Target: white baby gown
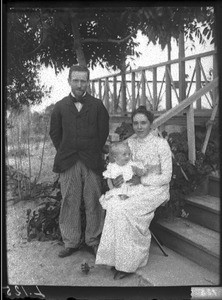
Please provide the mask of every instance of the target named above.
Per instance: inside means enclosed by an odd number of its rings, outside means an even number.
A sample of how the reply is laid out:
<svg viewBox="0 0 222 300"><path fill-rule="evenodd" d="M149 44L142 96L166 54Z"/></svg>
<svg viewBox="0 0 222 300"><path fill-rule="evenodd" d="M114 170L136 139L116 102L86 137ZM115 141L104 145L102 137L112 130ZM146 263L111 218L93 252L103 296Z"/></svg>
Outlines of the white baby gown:
<svg viewBox="0 0 222 300"><path fill-rule="evenodd" d="M169 185L172 174L172 157L171 150L168 143L165 139L158 137L151 133L146 138L140 139L134 136L129 139L128 143L132 152L134 161L141 161L145 164L154 165L160 165L160 172L153 172L141 177L141 182L143 185L143 193L132 196L124 201L120 201L115 198L111 201L107 201L106 214L104 226L96 258L95 264L99 264L113 266L118 270L128 272L135 272L138 268L146 265L148 260L151 237L149 227L154 215L156 208L169 199Z"/></svg>
<svg viewBox="0 0 222 300"><path fill-rule="evenodd" d="M129 196L137 195L143 192L143 185L141 184L132 186L126 181L131 180L134 174L132 168L132 166L136 166L141 169L144 169L144 164L143 166L142 162L136 162L130 161L125 165L121 166L114 162L115 163L110 163L107 165L107 169L103 173L104 178L109 178L114 179L121 175L123 176L124 183L122 184L120 188L114 188L106 192L105 195L102 195L99 200L103 208L106 209L107 205L106 201L109 201L115 197L117 200L121 200L118 196L123 194Z"/></svg>

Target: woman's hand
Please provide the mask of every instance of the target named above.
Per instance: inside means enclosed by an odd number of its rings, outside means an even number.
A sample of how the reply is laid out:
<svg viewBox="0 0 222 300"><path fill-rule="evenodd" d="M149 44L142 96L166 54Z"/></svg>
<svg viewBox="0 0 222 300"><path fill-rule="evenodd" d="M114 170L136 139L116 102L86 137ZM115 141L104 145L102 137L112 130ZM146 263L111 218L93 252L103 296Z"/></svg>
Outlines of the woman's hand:
<svg viewBox="0 0 222 300"><path fill-rule="evenodd" d="M124 176L120 175L114 179L112 179L112 184L113 182L114 187L118 188L121 187L121 186L123 183L124 182L123 177Z"/></svg>
<svg viewBox="0 0 222 300"><path fill-rule="evenodd" d="M139 168L136 166L132 166L132 171L133 169L134 174L140 177L146 175L147 171L146 169Z"/></svg>
<svg viewBox="0 0 222 300"><path fill-rule="evenodd" d="M135 175L133 175L132 179L126 182L130 183L130 185L137 185L141 183L140 178L139 176Z"/></svg>

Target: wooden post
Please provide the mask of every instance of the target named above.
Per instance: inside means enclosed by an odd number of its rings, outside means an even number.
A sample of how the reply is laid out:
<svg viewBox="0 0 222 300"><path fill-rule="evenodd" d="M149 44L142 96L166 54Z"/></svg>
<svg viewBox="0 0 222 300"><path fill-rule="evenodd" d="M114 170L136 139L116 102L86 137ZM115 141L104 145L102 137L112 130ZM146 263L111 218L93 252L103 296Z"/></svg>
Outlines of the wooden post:
<svg viewBox="0 0 222 300"><path fill-rule="evenodd" d="M156 108L158 102L157 95L157 68L155 68L157 67L153 68L153 110L157 110L157 106Z"/></svg>
<svg viewBox="0 0 222 300"><path fill-rule="evenodd" d="M131 84L132 86L131 85L132 93L132 110L133 112L136 108L136 104L135 93L135 72L132 72Z"/></svg>
<svg viewBox="0 0 222 300"><path fill-rule="evenodd" d="M194 113L193 104L191 104L187 109L187 128L188 146L188 155L189 161L193 164L195 164L196 158L196 153L195 138L195 134L194 117Z"/></svg>
<svg viewBox="0 0 222 300"><path fill-rule="evenodd" d="M122 81L121 88L121 93L122 107L121 105L122 109L122 114L125 115L127 111L126 110L127 103L126 98L126 73L125 75L126 69L125 60L123 60L121 64L121 83Z"/></svg>
<svg viewBox="0 0 222 300"><path fill-rule="evenodd" d="M146 106L146 89L145 74L145 70L142 70L141 78L142 82L142 91L141 100L140 104Z"/></svg>
<svg viewBox="0 0 222 300"><path fill-rule="evenodd" d="M196 58L196 91L200 89L201 87L201 74L200 61L200 57ZM197 101L197 109L201 109L201 99L200 97Z"/></svg>
<svg viewBox="0 0 222 300"><path fill-rule="evenodd" d="M168 71L169 69L170 71L170 65L166 65L165 69L166 85L166 110L170 110L172 107L172 100L171 83L170 77Z"/></svg>
<svg viewBox="0 0 222 300"><path fill-rule="evenodd" d="M184 40L184 32L180 32L179 37L179 73L179 98L180 102L186 98L186 94L185 77L185 61L181 61L181 59L185 57Z"/></svg>

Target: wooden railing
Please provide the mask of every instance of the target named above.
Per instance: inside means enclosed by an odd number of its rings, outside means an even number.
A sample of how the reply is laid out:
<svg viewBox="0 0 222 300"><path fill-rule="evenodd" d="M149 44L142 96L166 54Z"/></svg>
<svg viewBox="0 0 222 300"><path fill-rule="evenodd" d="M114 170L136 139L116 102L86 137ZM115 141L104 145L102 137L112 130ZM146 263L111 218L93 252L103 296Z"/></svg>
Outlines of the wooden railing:
<svg viewBox="0 0 222 300"><path fill-rule="evenodd" d="M195 163L196 158L194 110L198 111L202 109L209 108L211 112L211 116L207 127L205 140L201 151L205 153L214 121L217 114L219 100L216 55L216 50L208 52L183 58L184 59L177 59L154 65L147 67L142 67L135 70L128 71L124 74L120 73L91 80L91 94L102 100L110 115L121 116L125 116L130 115L132 111L140 105L144 105L155 113L161 111L161 115L154 120L152 127L156 129L168 121L182 112L186 113L186 119L188 143L188 154L190 162ZM185 70L189 63L191 63L189 73L192 74L189 81L185 73L180 71ZM204 59L207 60L208 71L210 76L207 77L204 67L206 68L206 60L204 65ZM162 80L158 79L162 75ZM174 91L174 100L173 96Z"/></svg>
<svg viewBox="0 0 222 300"><path fill-rule="evenodd" d="M193 104L200 99L200 97L208 93L218 89L218 77L214 79L214 80L207 84L202 88L197 91L192 95L181 102L173 108L163 114L154 120L152 126L152 130L157 128L166 122L171 118L175 116L183 111L186 111L187 124L186 129L187 127L188 147L188 154L189 160L193 163L195 163L196 157L195 134L195 126L194 113ZM218 92L216 95L216 99L214 102L211 116L207 127L206 136L203 145L202 149L202 153L205 153L210 136L214 120L218 110L219 98Z"/></svg>
<svg viewBox="0 0 222 300"><path fill-rule="evenodd" d="M187 127L188 147L188 157L191 163L195 164L196 158L195 132L195 124L193 104L203 95L216 89L218 92L218 77L197 91L192 95L181 102L173 108L165 112L158 117L153 121L152 128L155 131L157 128L157 134L160 134L159 127L165 123L170 119L182 112L186 113L187 124L186 129ZM205 153L210 136L212 128L216 115L218 111L219 100L219 96L217 92L215 103L211 111L211 116L208 122L207 127L205 139L202 148L202 153Z"/></svg>
<svg viewBox="0 0 222 300"><path fill-rule="evenodd" d="M194 55L180 59L176 59L146 67L141 67L137 69L115 74L93 79L90 82L90 91L93 96L101 99L111 115L126 115L131 113L134 109L140 105L145 105L150 109L154 111L166 111L172 108L196 91L200 89L217 76L216 50L204 53ZM213 108L216 100L216 91L215 88L197 99L194 109ZM187 74L181 72L181 69L186 71Z"/></svg>

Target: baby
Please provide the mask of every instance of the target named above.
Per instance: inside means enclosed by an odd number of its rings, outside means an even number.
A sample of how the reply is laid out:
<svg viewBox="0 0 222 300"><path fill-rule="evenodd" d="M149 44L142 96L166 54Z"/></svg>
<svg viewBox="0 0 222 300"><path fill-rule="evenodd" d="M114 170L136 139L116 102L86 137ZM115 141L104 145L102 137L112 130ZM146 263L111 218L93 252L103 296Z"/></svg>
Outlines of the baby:
<svg viewBox="0 0 222 300"><path fill-rule="evenodd" d="M111 144L109 152L109 159L111 162L107 165L107 169L103 173L104 178L110 179L114 179L122 174L124 182L119 189L114 187L105 194L101 196L100 201L101 205L105 208L106 201L111 199L113 196L117 197L121 200L125 200L130 196L135 195L139 193L143 187L142 184L137 185L133 186L128 182L132 178L134 174L141 177L147 173L147 169L142 162L133 162L131 159L131 152L129 147L127 143L121 142L116 142Z"/></svg>

